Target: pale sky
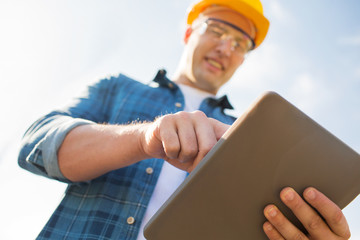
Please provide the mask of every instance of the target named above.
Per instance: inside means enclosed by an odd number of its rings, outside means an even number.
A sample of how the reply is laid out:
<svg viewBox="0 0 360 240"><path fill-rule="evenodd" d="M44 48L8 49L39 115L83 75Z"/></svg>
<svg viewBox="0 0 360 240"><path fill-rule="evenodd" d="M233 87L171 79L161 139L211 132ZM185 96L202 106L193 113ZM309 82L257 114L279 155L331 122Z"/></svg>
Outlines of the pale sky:
<svg viewBox="0 0 360 240"><path fill-rule="evenodd" d="M155 75L158 68L167 68L170 77L174 72L182 51L182 38L185 27L185 11L192 0L154 0L150 1L138 0L125 1L117 0L0 0L0 107L2 111L0 122L0 188L2 192L0 200L0 239L34 239L42 228L61 199L66 185L55 181L36 176L17 167L17 152L21 137L30 124L47 112L64 105L89 84L103 77L124 73L144 82L149 82ZM263 0L265 14L271 22L269 34L262 46L250 54L228 85L223 88L220 95L227 94L236 110L231 113L238 116L264 91L271 90L279 93L355 150L360 153L360 2L356 0L337 1L333 0ZM360 197L357 197L344 211L353 233L352 239L360 239Z"/></svg>

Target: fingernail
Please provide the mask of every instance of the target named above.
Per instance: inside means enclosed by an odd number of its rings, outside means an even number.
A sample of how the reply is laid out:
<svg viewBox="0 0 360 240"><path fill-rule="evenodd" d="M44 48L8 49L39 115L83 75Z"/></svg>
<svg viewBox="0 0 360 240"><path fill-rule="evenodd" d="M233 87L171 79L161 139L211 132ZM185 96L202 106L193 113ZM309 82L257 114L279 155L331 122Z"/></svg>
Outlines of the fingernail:
<svg viewBox="0 0 360 240"><path fill-rule="evenodd" d="M273 228L271 224L269 223L267 223L265 227L267 231L271 231Z"/></svg>
<svg viewBox="0 0 360 240"><path fill-rule="evenodd" d="M277 215L277 211L275 207L271 207L268 211L269 216L271 217L275 217Z"/></svg>
<svg viewBox="0 0 360 240"><path fill-rule="evenodd" d="M293 189L289 188L289 190L288 188L284 194L284 198L288 201L292 201L293 200L295 196L294 191Z"/></svg>
<svg viewBox="0 0 360 240"><path fill-rule="evenodd" d="M311 200L314 200L316 196L316 194L314 190L313 189L309 189L306 193L307 198Z"/></svg>

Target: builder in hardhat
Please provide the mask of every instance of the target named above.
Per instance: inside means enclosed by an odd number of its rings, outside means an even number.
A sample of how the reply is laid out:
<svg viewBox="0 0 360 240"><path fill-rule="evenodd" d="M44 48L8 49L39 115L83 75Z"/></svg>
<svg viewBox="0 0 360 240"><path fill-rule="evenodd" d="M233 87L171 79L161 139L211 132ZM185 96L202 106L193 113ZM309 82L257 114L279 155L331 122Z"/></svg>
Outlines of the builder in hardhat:
<svg viewBox="0 0 360 240"><path fill-rule="evenodd" d="M69 183L69 187L63 200L41 233L39 239L62 239L68 237L74 239L143 239L142 229L144 225L154 213L186 177L186 172L191 172L233 122L235 118L225 114L223 109L231 107L226 97L217 98L216 93L232 76L236 70L243 62L246 54L259 46L265 38L269 24L262 11L262 6L259 0L202 0L193 6L188 15L188 27L184 35L185 48L176 73L171 79L167 78L164 70L159 71L154 80L159 85L155 87L142 84L123 75L102 80L89 88L87 93L62 111L55 111L40 119L27 131L19 157L19 164L32 172ZM281 198L310 232L307 237L286 220L275 206L267 206L264 213L268 220L264 225L264 230L270 239L345 239L349 237L348 225L343 215L337 206L314 188L306 189L304 196L309 205L289 187L281 192ZM322 217L310 207L317 209Z"/></svg>

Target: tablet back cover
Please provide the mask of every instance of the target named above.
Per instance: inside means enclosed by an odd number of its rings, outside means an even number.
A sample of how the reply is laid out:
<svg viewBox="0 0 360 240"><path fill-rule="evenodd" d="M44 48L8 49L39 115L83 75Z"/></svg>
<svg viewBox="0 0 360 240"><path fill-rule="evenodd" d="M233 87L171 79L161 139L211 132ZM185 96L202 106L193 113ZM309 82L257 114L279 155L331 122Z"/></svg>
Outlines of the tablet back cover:
<svg viewBox="0 0 360 240"><path fill-rule="evenodd" d="M262 226L266 219L263 214L264 207L270 203L274 203L296 226L305 231L301 224L281 201L278 195L283 187L291 186L300 194L307 186L312 186L318 189L343 208L353 200L360 192L360 155L354 151L291 104L274 92L267 92L235 122L183 183L151 219L145 228L144 235L148 240L197 240L268 239L262 230Z"/></svg>

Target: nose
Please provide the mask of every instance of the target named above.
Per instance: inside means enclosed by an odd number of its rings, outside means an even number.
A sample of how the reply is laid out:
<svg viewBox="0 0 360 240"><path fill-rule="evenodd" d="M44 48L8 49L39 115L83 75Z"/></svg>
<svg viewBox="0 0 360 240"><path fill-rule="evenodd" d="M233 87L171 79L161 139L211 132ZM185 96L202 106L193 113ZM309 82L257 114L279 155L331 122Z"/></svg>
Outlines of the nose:
<svg viewBox="0 0 360 240"><path fill-rule="evenodd" d="M231 38L228 38L220 40L216 48L217 51L225 55L225 56L229 56L231 55L233 51L232 42L233 40Z"/></svg>

